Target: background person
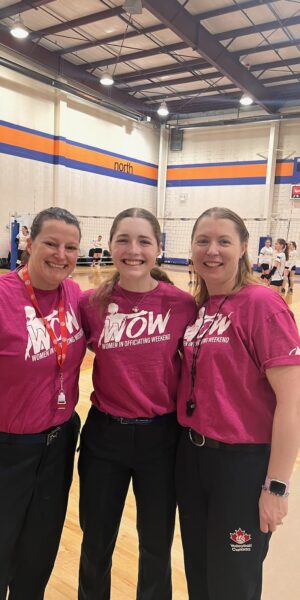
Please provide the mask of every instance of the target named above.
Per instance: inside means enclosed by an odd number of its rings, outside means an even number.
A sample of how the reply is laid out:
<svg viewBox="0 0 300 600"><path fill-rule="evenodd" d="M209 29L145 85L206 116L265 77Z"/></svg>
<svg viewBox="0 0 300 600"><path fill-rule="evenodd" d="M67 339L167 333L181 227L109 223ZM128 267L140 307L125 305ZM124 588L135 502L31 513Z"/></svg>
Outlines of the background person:
<svg viewBox="0 0 300 600"><path fill-rule="evenodd" d="M265 276L265 279L269 281L269 285L274 286L274 289L278 292L285 293L285 288L283 287L284 271L286 262L289 258L288 246L286 242L283 238L278 238L274 244L275 252L272 264L272 268L268 275Z"/></svg>
<svg viewBox="0 0 300 600"><path fill-rule="evenodd" d="M261 598L262 564L267 552L270 535L281 523L288 510L289 483L300 440L300 340L293 316L283 299L269 288L254 282L247 254L248 232L242 219L228 208L207 209L197 220L192 231L192 256L199 279L196 294L199 311L195 324L187 328L184 338L183 366L178 398L178 417L183 429L178 451L177 466L177 491L189 600L257 600Z"/></svg>
<svg viewBox="0 0 300 600"><path fill-rule="evenodd" d="M286 290L286 285L289 293L293 293L294 284L295 278L296 267L297 255L297 246L296 242L292 241L288 243L289 258L286 263L284 271L284 282L283 287L284 293Z"/></svg>
<svg viewBox="0 0 300 600"><path fill-rule="evenodd" d="M79 367L85 351L85 343L79 313L80 290L78 285L67 278L75 267L80 238L80 228L77 219L65 209L49 208L39 213L34 219L27 247L29 262L23 267L0 277L0 369L1 387L0 422L0 599L5 600L9 588L9 600L41 600L55 561L66 511L69 490L72 479L74 454L80 422L74 408L78 398Z"/></svg>
<svg viewBox="0 0 300 600"><path fill-rule="evenodd" d="M266 275L268 275L272 266L273 254L273 249L271 245L271 241L270 239L266 239L265 241L265 245L260 249L258 260L259 266L260 264L262 274L261 275L261 279L264 279Z"/></svg>
<svg viewBox="0 0 300 600"><path fill-rule="evenodd" d="M20 265L23 252L25 252L27 247L27 242L30 236L28 227L24 225L23 225L20 230L16 237L16 241L18 246L17 255L17 265Z"/></svg>
<svg viewBox="0 0 300 600"><path fill-rule="evenodd" d="M163 272L154 265L161 250L161 234L158 221L148 210L132 208L121 212L114 220L110 234L109 248L118 274L106 282L95 292L91 290L85 293L82 303L82 318L88 341L94 352L92 407L82 431L79 464L80 486L80 519L83 535L80 569L79 600L109 600L110 596L112 557L127 493L131 480L137 507L137 527L139 539L139 569L137 599L142 600L170 600L172 596L171 579L171 547L173 539L176 506L174 476L174 469L178 430L175 408L175 399L181 363L178 351L186 325L193 319L196 313L195 302L190 295L163 281L158 281Z"/></svg>
<svg viewBox="0 0 300 600"><path fill-rule="evenodd" d="M97 240L94 240L93 245L93 246L89 251L89 255L92 259L91 267L92 266L93 267L100 264L100 262L102 255L102 246L101 248L102 235L98 235Z"/></svg>

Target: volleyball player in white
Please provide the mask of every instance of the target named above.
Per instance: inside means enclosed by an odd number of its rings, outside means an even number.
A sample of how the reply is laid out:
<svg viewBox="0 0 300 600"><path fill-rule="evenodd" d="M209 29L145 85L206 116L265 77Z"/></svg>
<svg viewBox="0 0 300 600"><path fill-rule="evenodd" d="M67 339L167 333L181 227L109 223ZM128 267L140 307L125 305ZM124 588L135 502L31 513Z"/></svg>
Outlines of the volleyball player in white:
<svg viewBox="0 0 300 600"><path fill-rule="evenodd" d="M285 289L283 287L284 270L286 262L289 258L288 247L286 241L282 238L278 238L274 244L275 250L275 254L273 262L273 266L269 274L264 277L269 281L269 285L273 286L279 293L281 289L284 293Z"/></svg>
<svg viewBox="0 0 300 600"><path fill-rule="evenodd" d="M268 275L272 266L273 254L273 249L271 245L271 240L266 238L265 243L265 244L260 250L258 261L262 271L261 278L261 279L265 279L266 275Z"/></svg>
<svg viewBox="0 0 300 600"><path fill-rule="evenodd" d="M282 292L286 290L286 286L288 283L288 292L293 293L295 273L296 271L297 249L297 243L291 240L288 244L289 254L289 258L285 265L284 274L284 280Z"/></svg>

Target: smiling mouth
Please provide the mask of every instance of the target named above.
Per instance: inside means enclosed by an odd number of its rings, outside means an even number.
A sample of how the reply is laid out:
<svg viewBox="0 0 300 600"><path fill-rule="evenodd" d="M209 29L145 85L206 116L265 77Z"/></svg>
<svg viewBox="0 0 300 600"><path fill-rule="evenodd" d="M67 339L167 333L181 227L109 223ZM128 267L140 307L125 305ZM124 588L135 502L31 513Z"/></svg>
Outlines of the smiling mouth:
<svg viewBox="0 0 300 600"><path fill-rule="evenodd" d="M223 266L223 263L219 262L218 262L207 261L203 263L204 265L205 266L209 268L213 268Z"/></svg>
<svg viewBox="0 0 300 600"><path fill-rule="evenodd" d="M125 265L132 266L139 266L145 263L144 262L143 260L135 260L125 259L122 261Z"/></svg>
<svg viewBox="0 0 300 600"><path fill-rule="evenodd" d="M51 268L56 269L60 269L62 270L68 267L67 266L66 264L62 264L64 265L54 263L46 262L47 266L49 266Z"/></svg>

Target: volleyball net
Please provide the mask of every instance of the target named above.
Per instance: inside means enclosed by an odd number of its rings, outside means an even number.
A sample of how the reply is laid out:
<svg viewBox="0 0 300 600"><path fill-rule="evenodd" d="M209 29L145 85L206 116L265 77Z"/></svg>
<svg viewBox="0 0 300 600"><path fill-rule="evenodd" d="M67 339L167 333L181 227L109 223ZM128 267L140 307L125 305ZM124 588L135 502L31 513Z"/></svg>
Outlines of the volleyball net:
<svg viewBox="0 0 300 600"><path fill-rule="evenodd" d="M282 218L278 217L268 220L264 218L244 219L247 228L249 232L249 257L253 265L257 264L261 237L271 237L273 245L277 238L295 241L299 249L300 245L300 218ZM195 218L168 218L159 219L163 237L163 249L160 262L168 264L187 265L191 244L191 236ZM89 251L98 244L103 250L99 265L106 266L113 264L108 249L109 235L114 217L100 216L90 216L76 215L80 223L82 236L78 261L77 265L87 266L93 262ZM25 215L17 215L20 226L24 224L30 226L35 215L29 214ZM102 237L101 242L97 241L100 234Z"/></svg>

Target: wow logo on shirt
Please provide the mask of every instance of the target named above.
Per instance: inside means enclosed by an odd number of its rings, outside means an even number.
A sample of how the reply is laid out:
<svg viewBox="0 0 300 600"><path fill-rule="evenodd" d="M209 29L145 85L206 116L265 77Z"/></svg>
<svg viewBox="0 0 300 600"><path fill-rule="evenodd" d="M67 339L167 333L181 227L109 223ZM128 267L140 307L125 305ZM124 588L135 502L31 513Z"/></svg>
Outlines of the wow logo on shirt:
<svg viewBox="0 0 300 600"><path fill-rule="evenodd" d="M170 339L170 334L164 334L170 317L170 308L164 317L161 313L155 316L152 311L141 310L133 313L120 313L118 304L114 303L110 303L108 307L108 313L105 319L104 325L99 338L98 346L102 346L102 349L106 349L153 342L158 342Z"/></svg>
<svg viewBox="0 0 300 600"><path fill-rule="evenodd" d="M209 341L222 341L228 343L229 338L221 336L231 325L230 315L226 316L221 313L216 313L212 315L207 315L204 307L199 309L198 317L194 324L188 327L187 328L184 335L184 345L189 346L193 345L201 340L202 343L206 343ZM206 334L208 334L207 338L203 339Z"/></svg>
<svg viewBox="0 0 300 600"><path fill-rule="evenodd" d="M26 322L26 327L28 335L28 339L25 354L25 361L31 357L32 361L36 361L47 357L55 352L51 342L51 340L42 319L37 316L35 308L32 305L24 307ZM69 305L69 310L66 310L66 326L70 337L68 337L68 344L73 343L83 336L83 331L80 327L73 309L71 305ZM53 311L49 315L45 317L54 331L58 342L60 341L60 329L57 309Z"/></svg>

